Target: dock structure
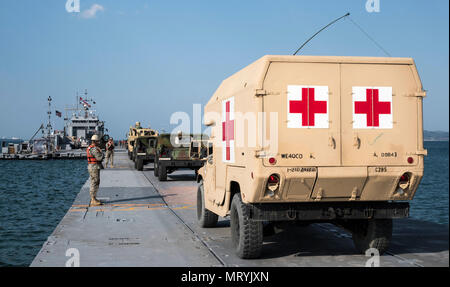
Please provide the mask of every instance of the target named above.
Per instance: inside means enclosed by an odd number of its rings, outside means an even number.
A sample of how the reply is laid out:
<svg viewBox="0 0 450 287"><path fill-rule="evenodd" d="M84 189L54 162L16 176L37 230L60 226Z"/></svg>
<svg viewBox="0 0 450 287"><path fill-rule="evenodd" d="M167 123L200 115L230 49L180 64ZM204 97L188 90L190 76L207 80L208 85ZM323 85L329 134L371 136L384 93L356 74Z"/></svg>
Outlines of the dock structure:
<svg viewBox="0 0 450 287"><path fill-rule="evenodd" d="M262 258L255 260L243 260L236 256L231 245L229 222L229 218L220 218L217 227L207 229L198 227L196 223L196 199L197 185L193 171L178 171L168 176L168 181L160 183L153 173L152 164L146 165L143 172L135 170L125 151L116 151L114 168L108 168L101 171L101 181L98 198L106 204L96 207L89 207L89 179L82 187L73 204L32 262L30 266L65 266L73 256L73 250L77 250L80 266L179 266L184 267L207 266L287 266L291 267L312 266L343 266L364 267L370 257L356 253L350 234L328 223L314 224L305 227L292 226L264 238ZM449 266L448 226L411 219L394 220L394 231L391 246L388 252L379 258L380 267L393 267Z"/></svg>
<svg viewBox="0 0 450 287"><path fill-rule="evenodd" d="M63 159L85 159L86 157L86 152L82 150L75 150L71 151L67 151L59 152L44 154L31 154L33 153L27 154L16 154L0 153L0 160L49 160L56 159L54 160Z"/></svg>

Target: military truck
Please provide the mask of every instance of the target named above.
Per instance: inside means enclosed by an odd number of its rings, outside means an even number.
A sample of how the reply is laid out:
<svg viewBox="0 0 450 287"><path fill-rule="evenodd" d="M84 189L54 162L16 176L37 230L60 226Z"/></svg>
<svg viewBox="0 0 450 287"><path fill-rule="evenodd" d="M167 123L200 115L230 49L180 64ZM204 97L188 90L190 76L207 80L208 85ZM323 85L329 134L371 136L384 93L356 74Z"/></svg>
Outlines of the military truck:
<svg viewBox="0 0 450 287"><path fill-rule="evenodd" d="M194 170L196 175L203 164L208 154L208 148L207 143L208 139L208 135L186 134L180 133L171 133L158 134L156 152L154 163L154 175L157 176L160 181L167 181L167 174L170 174L176 170L181 169L189 169Z"/></svg>
<svg viewBox="0 0 450 287"><path fill-rule="evenodd" d="M130 126L129 131L127 135L127 148L129 159L130 159L134 161L134 150L135 140L141 133L142 128L140 122L136 122L134 127L132 126ZM151 129L146 129L149 130Z"/></svg>
<svg viewBox="0 0 450 287"><path fill-rule="evenodd" d="M256 258L262 253L263 229L266 225L288 222L306 223L331 222L351 232L356 250L363 252L370 248L377 248L381 255L387 249L392 236L393 218L406 218L409 214L409 205L423 176L424 165L423 158L427 153L423 146L422 100L425 95L414 61L409 58L297 56L265 56L223 81L205 107L205 125L211 126L211 140L215 143L212 156L199 171L198 179L197 208L198 222L201 227L213 227L220 216L230 216L232 242L238 256L242 258Z"/></svg>
<svg viewBox="0 0 450 287"><path fill-rule="evenodd" d="M135 137L133 147L133 153L132 157L134 161L136 170L143 170L143 166L149 163L154 161L155 156L156 152L156 146L158 134L157 130L147 129L138 129L137 132L138 135Z"/></svg>

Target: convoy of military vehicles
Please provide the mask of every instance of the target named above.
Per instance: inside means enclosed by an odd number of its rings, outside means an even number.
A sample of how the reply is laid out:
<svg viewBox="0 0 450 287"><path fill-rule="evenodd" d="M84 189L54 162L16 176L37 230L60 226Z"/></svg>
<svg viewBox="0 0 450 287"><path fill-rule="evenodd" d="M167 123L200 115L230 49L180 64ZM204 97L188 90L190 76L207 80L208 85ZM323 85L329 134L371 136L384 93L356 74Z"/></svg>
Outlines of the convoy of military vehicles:
<svg viewBox="0 0 450 287"><path fill-rule="evenodd" d="M232 244L240 258L258 258L262 252L264 231L267 227L293 222L304 224L319 222L333 223L351 232L356 249L361 253L373 247L381 253L386 251L391 241L394 218L409 217L409 202L413 198L423 175L425 150L423 146L422 100L425 95L414 61L409 58L292 56L265 56L223 81L203 110L206 116L204 124L212 128L210 138L204 135L157 133L145 134L139 123L128 133L128 152L138 170L142 170L144 165L153 161L155 175L162 181L167 180L167 175L180 168L187 168L196 171L198 181L197 204L198 225L205 228L216 226L219 216L230 218Z"/></svg>
<svg viewBox="0 0 450 287"><path fill-rule="evenodd" d="M142 171L144 166L150 162L154 162L154 175L161 181L167 180L167 175L178 169L190 169L196 172L201 168L208 154L208 138L206 135L184 134L180 132L176 134L164 133L160 134L155 130L140 127L140 122L136 122L135 126L130 128L127 138L127 145L129 158L134 161L136 169Z"/></svg>
<svg viewBox="0 0 450 287"><path fill-rule="evenodd" d="M136 170L143 170L143 166L150 162L153 162L155 157L156 142L158 137L158 131L148 128L143 128L140 126L140 122L136 122L135 127L130 127L127 140L127 145L129 158L134 161Z"/></svg>

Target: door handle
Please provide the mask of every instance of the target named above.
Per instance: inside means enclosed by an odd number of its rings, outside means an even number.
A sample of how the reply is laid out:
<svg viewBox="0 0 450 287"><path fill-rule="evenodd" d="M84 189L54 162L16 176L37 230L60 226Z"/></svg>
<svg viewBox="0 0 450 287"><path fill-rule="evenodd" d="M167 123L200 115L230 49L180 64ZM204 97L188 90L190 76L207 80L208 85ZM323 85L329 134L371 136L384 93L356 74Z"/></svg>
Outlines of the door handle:
<svg viewBox="0 0 450 287"><path fill-rule="evenodd" d="M333 136L330 136L329 139L329 146L333 148L334 150L336 147L336 142Z"/></svg>
<svg viewBox="0 0 450 287"><path fill-rule="evenodd" d="M360 148L361 142L360 138L358 136L354 136L353 146L354 146L358 149Z"/></svg>

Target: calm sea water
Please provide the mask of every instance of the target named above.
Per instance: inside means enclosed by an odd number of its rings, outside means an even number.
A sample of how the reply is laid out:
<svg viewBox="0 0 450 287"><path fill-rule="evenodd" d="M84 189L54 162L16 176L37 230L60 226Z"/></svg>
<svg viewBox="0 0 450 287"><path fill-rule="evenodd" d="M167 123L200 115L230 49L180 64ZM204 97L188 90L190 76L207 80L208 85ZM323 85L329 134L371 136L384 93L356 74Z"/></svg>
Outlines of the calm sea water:
<svg viewBox="0 0 450 287"><path fill-rule="evenodd" d="M424 145L428 152L428 156L425 157L425 163L424 176L412 202L411 201L410 216L413 218L444 224L449 224L449 142L425 142Z"/></svg>
<svg viewBox="0 0 450 287"><path fill-rule="evenodd" d="M0 161L0 266L29 266L43 244L68 210L80 189L88 177L85 160L55 160L53 161ZM449 210L449 180L448 175L449 142L425 142L425 146L428 150L428 155L425 159L425 175L414 199L411 203L411 217L417 219L443 224L448 224Z"/></svg>
<svg viewBox="0 0 450 287"><path fill-rule="evenodd" d="M86 161L82 160L19 161L0 161L0 266L29 266L47 238L52 232L65 214L88 177Z"/></svg>

